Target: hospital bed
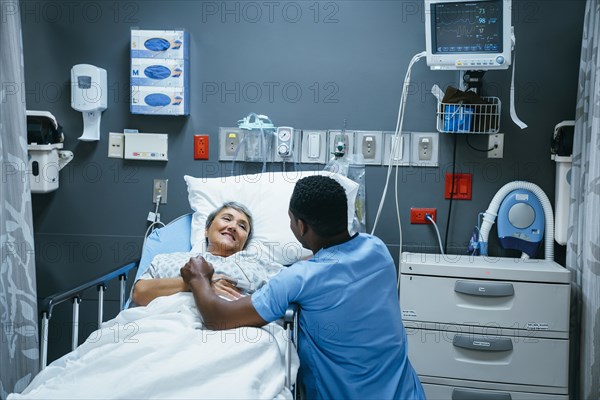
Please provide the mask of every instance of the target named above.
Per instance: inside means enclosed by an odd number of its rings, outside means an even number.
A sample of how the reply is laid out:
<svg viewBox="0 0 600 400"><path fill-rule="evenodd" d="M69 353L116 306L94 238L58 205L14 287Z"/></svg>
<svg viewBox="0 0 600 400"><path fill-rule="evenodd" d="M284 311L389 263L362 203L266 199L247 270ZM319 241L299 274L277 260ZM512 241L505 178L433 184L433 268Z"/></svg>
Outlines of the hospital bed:
<svg viewBox="0 0 600 400"><path fill-rule="evenodd" d="M46 368L49 323L56 305L70 301L73 309L72 338L72 351L47 367L24 392L25 398L48 397L65 393L41 390L36 393L36 387L57 386L56 382L48 385L48 381L58 380L68 366L75 363L98 363L90 358L94 352L101 352L100 359L106 359L106 350L94 347L96 342L111 341L101 336L114 335L114 321L122 334L127 335L130 328L143 330L145 326L155 324L152 318L139 318L140 310L154 307L159 314L167 309L167 320L173 316L169 307L190 301L191 293L168 296L157 306L159 298L146 307L129 308L126 280L135 273L137 279L147 268L156 254L194 251L192 244L202 242L206 215L226 201L235 200L244 204L254 213L253 242L268 242L269 258L285 266L310 254L300 247L289 229L288 204L295 182L305 174L287 176L284 172L233 177L205 179L186 176L190 203L193 213L181 216L164 227L155 230L146 238L140 259L121 266L79 286L48 297L43 300L41 307L41 367ZM211 370L207 359L212 359L220 365L224 362L203 350L209 347L228 351L232 345L244 347L241 351L252 367L220 371L225 376L249 374L249 369L261 371L257 378L247 377L249 388L255 389L256 381L264 382L256 392L217 392L211 391L227 383L222 377L208 373L215 384L207 389L201 385L196 392L164 392L158 397L208 397L258 397L289 398L294 396L295 375L299 366L295 344L298 310L296 306L288 308L280 324L271 324L263 329L266 333L259 333L260 328L240 328L254 331L219 336L202 330L201 343L206 344L198 355L201 365L191 366L195 370ZM94 288L98 289L98 325L101 329L92 334L82 345L78 346L79 308L83 292ZM121 312L113 319L103 323L103 299L108 283L115 280L119 282L119 304ZM354 203L358 185L342 177L334 176L346 189L348 196L348 223L351 227L354 214ZM192 357L186 347L186 340L196 341L200 338L191 331L192 336L182 337L177 344L186 359ZM135 359L138 349L134 346L116 348L120 355L130 353ZM188 325L195 325L195 321L187 320L180 326L176 325L177 332L169 331L168 335L177 335ZM268 365L257 366L256 361L268 353L273 349L276 354L266 357ZM79 371L76 376L63 378L63 384L71 384L65 380L86 380ZM127 392L113 395L119 397L135 395L145 397L143 392ZM158 330L169 324L158 320ZM275 378L265 377L265 371L272 371ZM167 299L187 295L188 299ZM177 319L183 312L179 308L176 312ZM91 365L88 372L95 374L95 369ZM108 349L115 348L112 343L107 343ZM251 340L238 340L245 335ZM195 380L201 381L203 377L196 375ZM253 346L254 342L269 342ZM172 365L167 360L161 359L167 365ZM177 382L178 376L174 375L172 379ZM77 397L77 392L68 395ZM268 385L270 392L264 391ZM125 368L126 373L133 372Z"/></svg>
<svg viewBox="0 0 600 400"><path fill-rule="evenodd" d="M114 335L114 325L110 325L112 320L103 323L103 303L105 291L110 281L118 281L120 289L120 309L128 309L126 286L127 278L134 275L138 278L156 254L178 252L187 252L191 250L191 245L184 239L189 237L192 218L192 214L187 214L178 218L162 228L156 229L146 240L140 260L134 261L121 266L97 278L69 290L48 297L43 300L41 307L42 322L41 355L41 367L46 368L49 323L55 307L62 303L71 302L73 310L72 335L72 350L76 352L78 347L79 317L79 310L84 290L98 288L98 327L104 326L104 331L111 330L109 334ZM289 307L282 322L285 333L284 340L272 340L270 335L277 335L280 331L273 331L274 327L270 327L265 330L266 347L279 354L283 357L285 368L285 380L277 397L289 398L294 391L295 375L298 365L296 356L294 328L297 316L295 308ZM206 346L214 345L214 341L221 342L225 341L233 345L241 338L248 337L252 342L258 333L245 333L223 335L197 334L196 339L201 340ZM124 329L123 333L127 335L133 335L133 321L120 322ZM216 385L199 385L199 397L208 394L214 395L214 393L205 391L211 389ZM262 367L266 369L281 369L277 357L270 357L271 365ZM249 351L248 356L257 356L253 353L265 351L265 346L261 345L254 350L246 348L242 351ZM67 362L79 362L84 356L78 356ZM101 334L93 333L89 336L94 340ZM39 393L51 394L55 392L43 391ZM280 350L281 342L286 346ZM128 322L130 328L124 328ZM247 371L246 367L239 371ZM198 368L203 368L199 363ZM225 389L222 393L228 393ZM236 394L242 393L236 390ZM254 330L258 328L247 328Z"/></svg>

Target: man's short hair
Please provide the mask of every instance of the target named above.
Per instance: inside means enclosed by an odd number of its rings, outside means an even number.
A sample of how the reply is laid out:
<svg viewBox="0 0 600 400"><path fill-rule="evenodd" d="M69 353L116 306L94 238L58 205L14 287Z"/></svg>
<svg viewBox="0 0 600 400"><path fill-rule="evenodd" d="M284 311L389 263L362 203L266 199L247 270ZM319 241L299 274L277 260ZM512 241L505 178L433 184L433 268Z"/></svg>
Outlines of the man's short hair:
<svg viewBox="0 0 600 400"><path fill-rule="evenodd" d="M301 178L296 184L290 202L290 210L296 219L301 219L310 226L319 236L328 236L338 234L347 231L347 198L344 188L336 180L326 176L318 175Z"/></svg>

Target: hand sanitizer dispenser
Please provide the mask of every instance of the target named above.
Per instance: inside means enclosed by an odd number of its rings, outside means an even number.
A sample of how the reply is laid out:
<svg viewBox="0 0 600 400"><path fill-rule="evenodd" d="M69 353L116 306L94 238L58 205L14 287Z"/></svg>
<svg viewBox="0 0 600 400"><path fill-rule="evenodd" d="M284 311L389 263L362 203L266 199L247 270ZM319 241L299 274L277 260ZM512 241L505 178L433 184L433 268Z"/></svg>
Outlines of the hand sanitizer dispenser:
<svg viewBox="0 0 600 400"><path fill-rule="evenodd" d="M79 64L72 67L71 72L71 104L72 108L83 113L84 129L83 134L78 139L84 141L98 141L100 134L100 121L102 112L107 108L107 99L108 95L107 84L107 74L106 70L87 64Z"/></svg>

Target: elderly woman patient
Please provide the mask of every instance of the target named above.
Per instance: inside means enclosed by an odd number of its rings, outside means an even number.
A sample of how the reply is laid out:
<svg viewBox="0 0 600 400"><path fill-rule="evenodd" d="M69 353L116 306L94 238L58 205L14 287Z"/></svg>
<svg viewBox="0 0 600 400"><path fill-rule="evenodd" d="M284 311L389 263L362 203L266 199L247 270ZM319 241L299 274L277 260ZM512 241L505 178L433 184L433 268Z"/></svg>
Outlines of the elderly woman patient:
<svg viewBox="0 0 600 400"><path fill-rule="evenodd" d="M281 265L261 259L260 253L245 251L248 243L252 236L252 217L250 211L242 204L235 202L227 202L212 212L207 218L205 230L206 243L205 250L202 254L206 260L212 264L217 273L213 277L212 287L218 295L229 300L234 300L254 291L263 285L267 280L281 269ZM146 305L157 297L171 295L176 293L190 291L189 287L180 276L180 269L191 257L197 255L190 253L169 253L157 255L153 260L147 271L140 276L134 287L132 297L134 303L138 305Z"/></svg>

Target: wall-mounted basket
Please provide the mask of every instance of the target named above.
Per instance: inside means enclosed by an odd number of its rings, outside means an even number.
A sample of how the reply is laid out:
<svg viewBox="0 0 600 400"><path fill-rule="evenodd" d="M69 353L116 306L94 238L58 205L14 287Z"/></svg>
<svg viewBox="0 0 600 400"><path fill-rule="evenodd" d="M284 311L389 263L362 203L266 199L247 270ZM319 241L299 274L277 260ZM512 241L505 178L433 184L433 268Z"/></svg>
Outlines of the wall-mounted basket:
<svg viewBox="0 0 600 400"><path fill-rule="evenodd" d="M501 105L500 99L496 97L482 97L482 103L478 104L450 103L446 103L438 102L437 109L437 131L445 133L493 134L499 133Z"/></svg>

